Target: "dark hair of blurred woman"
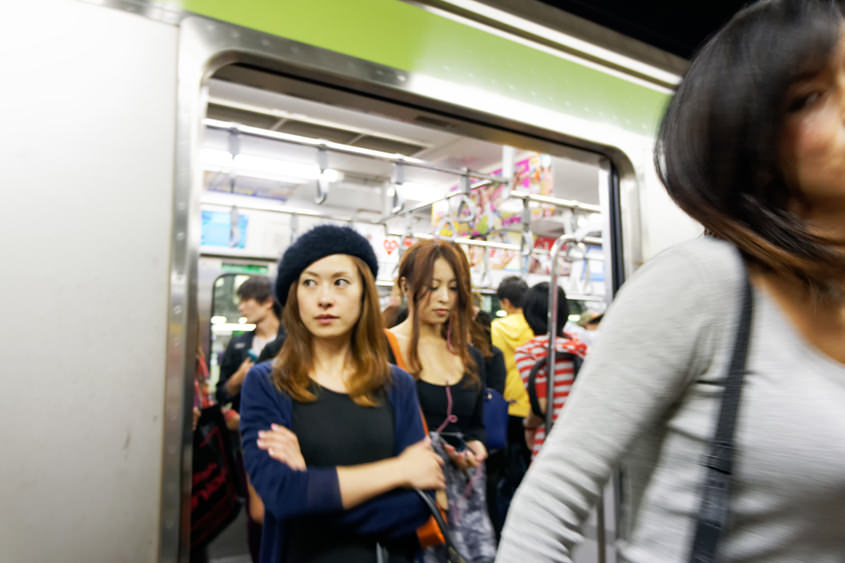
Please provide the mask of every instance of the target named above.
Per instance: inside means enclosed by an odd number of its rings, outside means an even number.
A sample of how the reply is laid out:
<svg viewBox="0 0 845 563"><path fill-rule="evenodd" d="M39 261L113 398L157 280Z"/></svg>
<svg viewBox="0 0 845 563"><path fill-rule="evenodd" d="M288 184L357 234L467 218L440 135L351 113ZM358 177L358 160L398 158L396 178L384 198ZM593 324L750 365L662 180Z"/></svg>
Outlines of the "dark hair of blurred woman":
<svg viewBox="0 0 845 563"><path fill-rule="evenodd" d="M699 51L666 111L659 133L655 161L661 179L675 202L714 236L733 242L748 259L766 269L800 279L804 285L824 293L835 288L845 277L844 241L814 228L806 213L824 205L826 194L808 194L805 184L800 186L795 167L783 165L795 159L788 152L791 116L817 102L818 91L797 86L801 80L816 75L828 66L842 34L842 12L836 1L811 1L758 2L740 13ZM722 80L726 68L730 68L730 84Z"/></svg>

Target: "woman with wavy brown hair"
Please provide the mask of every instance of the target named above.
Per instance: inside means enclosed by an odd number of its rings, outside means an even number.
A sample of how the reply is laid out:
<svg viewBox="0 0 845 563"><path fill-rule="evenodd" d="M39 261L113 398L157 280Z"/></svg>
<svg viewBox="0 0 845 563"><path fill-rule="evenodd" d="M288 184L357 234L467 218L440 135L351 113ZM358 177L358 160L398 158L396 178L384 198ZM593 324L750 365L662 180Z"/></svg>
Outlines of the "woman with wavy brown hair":
<svg viewBox="0 0 845 563"><path fill-rule="evenodd" d="M415 530L428 519L427 508L411 488L438 489L445 485L440 461L424 434L413 380L407 373L388 364L375 280L378 264L368 240L350 228L322 225L307 232L285 251L279 266L276 289L288 335L275 361L255 365L248 374L242 391L241 430L245 464L252 484L266 506L260 558L263 563L284 561L335 562L412 561L419 549Z"/></svg>
<svg viewBox="0 0 845 563"><path fill-rule="evenodd" d="M485 502L484 462L487 457L483 412L485 383L483 355L469 342L473 313L469 264L463 251L454 243L436 240L422 240L414 244L404 253L399 265L398 282L407 299L408 318L391 329L389 337L396 347L396 360L416 378L421 408L435 448L444 458L451 534L459 550L471 561L491 561L495 554L495 541ZM440 546L426 550L426 561L444 561L445 553Z"/></svg>
<svg viewBox="0 0 845 563"><path fill-rule="evenodd" d="M659 173L672 199L706 229L707 236L674 247L649 262L624 285L602 322L602 335L588 355L568 402L512 503L499 552L501 562L568 561L590 509L615 468L622 463L627 506L618 557L627 562L700 561L747 562L842 561L845 550L845 319L845 22L841 4L830 0L761 0L742 10L700 50L692 62L664 116L654 154Z"/></svg>

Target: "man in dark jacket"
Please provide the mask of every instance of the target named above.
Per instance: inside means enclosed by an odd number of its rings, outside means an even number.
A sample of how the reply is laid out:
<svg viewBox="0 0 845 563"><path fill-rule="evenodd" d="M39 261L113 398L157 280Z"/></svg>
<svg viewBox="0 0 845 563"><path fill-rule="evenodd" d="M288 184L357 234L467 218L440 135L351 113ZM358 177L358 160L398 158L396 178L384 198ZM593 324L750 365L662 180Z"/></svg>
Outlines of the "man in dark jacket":
<svg viewBox="0 0 845 563"><path fill-rule="evenodd" d="M271 280L264 276L252 276L237 288L237 294L240 300L238 310L246 319L247 323L256 325L254 331L242 334L231 339L224 353L220 367L220 375L216 390L217 401L222 405L231 403L232 409L239 412L240 402L240 390L247 373L259 357L266 346L279 350L279 341L285 336L280 322L281 308L274 297Z"/></svg>

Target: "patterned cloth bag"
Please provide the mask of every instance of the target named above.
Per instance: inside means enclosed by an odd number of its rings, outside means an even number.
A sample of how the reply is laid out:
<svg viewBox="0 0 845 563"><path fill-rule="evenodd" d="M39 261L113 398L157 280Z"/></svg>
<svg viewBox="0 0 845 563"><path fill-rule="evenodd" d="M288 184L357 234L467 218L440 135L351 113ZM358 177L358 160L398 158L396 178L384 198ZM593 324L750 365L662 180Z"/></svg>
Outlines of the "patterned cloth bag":
<svg viewBox="0 0 845 563"><path fill-rule="evenodd" d="M448 526L456 549L468 562L483 563L495 561L496 547L493 528L487 510L485 496L485 475L483 463L474 469L462 470L453 464L444 448L444 442L439 433L429 432L434 450L445 460L444 471L446 482L446 492L449 506L448 513ZM425 549L423 560L427 563L442 563L448 561L446 547L441 545Z"/></svg>

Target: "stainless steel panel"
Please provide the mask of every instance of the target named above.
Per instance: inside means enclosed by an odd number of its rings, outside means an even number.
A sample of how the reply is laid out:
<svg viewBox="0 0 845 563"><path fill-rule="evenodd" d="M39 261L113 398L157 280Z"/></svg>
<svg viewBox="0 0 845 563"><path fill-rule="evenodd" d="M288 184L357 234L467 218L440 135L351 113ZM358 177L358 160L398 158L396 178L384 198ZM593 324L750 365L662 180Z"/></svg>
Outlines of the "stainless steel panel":
<svg viewBox="0 0 845 563"><path fill-rule="evenodd" d="M4 11L0 46L3 62L3 133L0 137L4 202L0 207L1 292L5 296L0 334L4 356L0 410L3 414L0 498L4 511L0 534L0 562L151 562L158 558L166 319L173 170L177 35L175 26L81 2L47 1L18 3Z"/></svg>

